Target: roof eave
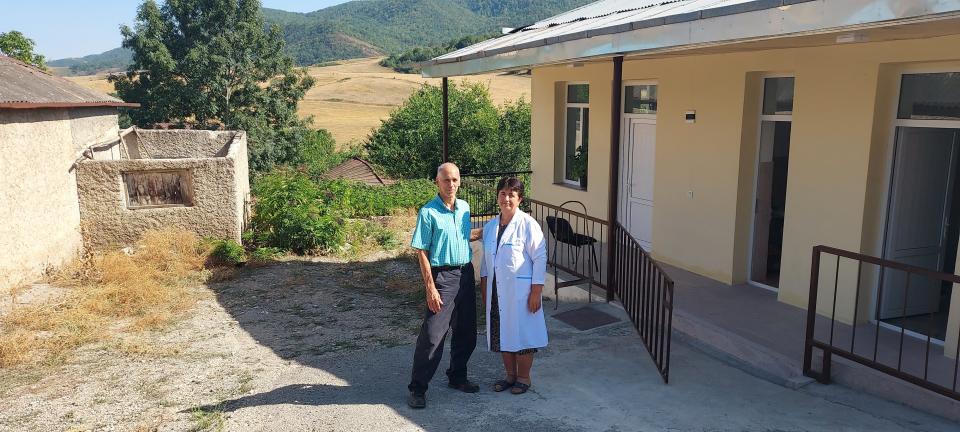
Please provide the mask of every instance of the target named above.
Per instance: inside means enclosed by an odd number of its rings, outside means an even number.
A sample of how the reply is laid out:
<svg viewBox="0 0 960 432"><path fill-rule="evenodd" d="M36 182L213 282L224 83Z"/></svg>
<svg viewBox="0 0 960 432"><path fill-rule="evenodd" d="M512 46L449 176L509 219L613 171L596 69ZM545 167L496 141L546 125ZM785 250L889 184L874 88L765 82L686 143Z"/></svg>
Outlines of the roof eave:
<svg viewBox="0 0 960 432"><path fill-rule="evenodd" d="M959 16L960 0L923 0L905 8L898 0L849 0L832 2L801 0L759 0L729 8L708 9L696 12L696 17L689 13L667 19L659 18L660 23L646 20L606 29L600 28L545 40L538 40L464 55L458 57L436 58L422 65L423 77L448 77L529 68L593 58L600 58L621 55L641 55L752 41L845 31L912 22L922 19L941 19Z"/></svg>
<svg viewBox="0 0 960 432"><path fill-rule="evenodd" d="M32 102L7 102L5 103L0 103L0 109L30 109L59 108L63 109L72 108L107 107L115 107L138 108L142 105L138 103L114 102L79 102L73 103L65 102L61 103L55 102L46 102L42 103Z"/></svg>

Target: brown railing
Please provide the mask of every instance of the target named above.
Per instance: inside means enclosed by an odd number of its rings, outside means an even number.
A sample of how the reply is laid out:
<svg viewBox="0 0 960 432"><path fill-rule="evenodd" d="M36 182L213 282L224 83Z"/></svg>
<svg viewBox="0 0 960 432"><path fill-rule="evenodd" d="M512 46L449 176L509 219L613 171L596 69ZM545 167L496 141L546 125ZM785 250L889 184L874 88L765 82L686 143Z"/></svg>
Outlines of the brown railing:
<svg viewBox="0 0 960 432"><path fill-rule="evenodd" d="M553 270L555 278L555 297L561 287L586 284L591 295L593 286L607 290L612 278L615 294L620 300L665 382L669 382L669 371L672 324L674 283L662 269L618 223L612 231L607 221L587 214L587 210L580 202L570 201L558 205L550 204L527 197L520 207L540 223L547 241L548 264ZM529 172L509 172L505 173L464 174L459 196L470 204L473 224L479 227L497 214L495 186L500 177L511 175L529 179ZM607 246L613 239L614 243L613 255L616 259L612 267L608 265L610 251ZM559 278L558 271L565 274Z"/></svg>
<svg viewBox="0 0 960 432"><path fill-rule="evenodd" d="M955 348L947 350L944 341L935 341L933 335L935 312L915 315L907 307L911 290L932 289L940 290L942 284L960 284L960 276L933 271L928 269L825 246L815 246L813 251L803 367L804 374L826 384L830 381L832 358L834 354L954 399L960 400L957 385L960 356L960 340ZM823 353L820 372L812 369L814 347ZM926 336L906 329L908 318L919 325L915 330L926 331ZM897 322L900 328L881 324L882 320ZM821 290L821 283L828 287L832 278L832 290ZM883 303L889 297L897 302L892 305ZM817 314L819 304L820 311L829 311L829 316ZM889 315L891 310L900 310L899 314ZM872 287L876 287L876 297L872 296ZM872 313L873 322L865 320ZM825 255L836 259L821 259ZM821 274L822 266L826 271Z"/></svg>
<svg viewBox="0 0 960 432"><path fill-rule="evenodd" d="M618 222L612 232L616 237L614 271L615 291L637 330L665 382L669 382L674 287L674 283L663 270L625 229Z"/></svg>
<svg viewBox="0 0 960 432"><path fill-rule="evenodd" d="M607 260L606 242L608 238L609 227L606 221L586 214L582 211L582 204L570 202L559 205L548 204L534 199L528 199L529 214L540 223L547 241L548 263L555 271L559 270L574 277L555 281L555 291L562 287L584 284L588 281L593 282L586 285L592 298L592 289L594 285L606 291L607 285L606 264Z"/></svg>

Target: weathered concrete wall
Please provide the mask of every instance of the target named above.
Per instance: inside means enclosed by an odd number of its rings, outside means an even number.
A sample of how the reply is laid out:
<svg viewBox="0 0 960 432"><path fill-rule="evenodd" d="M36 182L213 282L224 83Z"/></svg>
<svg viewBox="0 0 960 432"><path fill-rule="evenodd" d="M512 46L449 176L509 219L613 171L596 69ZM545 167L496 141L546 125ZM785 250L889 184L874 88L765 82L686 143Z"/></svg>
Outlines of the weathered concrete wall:
<svg viewBox="0 0 960 432"><path fill-rule="evenodd" d="M115 108L85 108L72 110L60 109L13 110L0 109L0 205L0 248L5 256L0 262L0 290L9 286L34 280L47 268L60 265L74 257L81 247L80 220L74 164L86 147L114 143L118 138L117 113Z"/></svg>
<svg viewBox="0 0 960 432"><path fill-rule="evenodd" d="M151 130L137 129L127 134L126 138L133 135L140 150L147 154L140 154L140 158L159 159L199 158L223 157L227 155L230 143L237 132L229 131L181 130Z"/></svg>
<svg viewBox="0 0 960 432"><path fill-rule="evenodd" d="M148 228L177 227L193 231L202 236L240 240L246 219L249 190L245 133L219 132L218 137L238 137L229 148L226 157L161 159L86 160L78 165L77 179L80 204L80 210L84 228L84 242L93 250L133 244ZM123 173L150 171L178 171L189 171L192 202L189 206L142 208L129 209L127 203L127 193L123 180ZM199 147L190 142L167 135L167 143L183 143L193 150ZM173 134L194 131L168 131ZM180 152L174 149L167 154Z"/></svg>

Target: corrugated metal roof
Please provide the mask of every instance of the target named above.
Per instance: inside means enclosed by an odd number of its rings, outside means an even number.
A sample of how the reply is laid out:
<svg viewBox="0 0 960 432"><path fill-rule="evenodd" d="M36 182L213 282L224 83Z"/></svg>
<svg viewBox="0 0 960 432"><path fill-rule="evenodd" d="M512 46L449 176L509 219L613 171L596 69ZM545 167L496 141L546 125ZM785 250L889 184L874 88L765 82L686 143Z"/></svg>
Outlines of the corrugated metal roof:
<svg viewBox="0 0 960 432"><path fill-rule="evenodd" d="M960 0L635 0L601 0L515 30L509 34L482 42L435 58L423 65L423 74L430 77L463 75L521 68L595 57L680 49L693 46L778 37L829 30L835 31L866 26L883 25L925 17L955 15L960 11Z"/></svg>
<svg viewBox="0 0 960 432"><path fill-rule="evenodd" d="M390 185L396 183L396 181L388 178L382 177L376 173L372 166L367 162L358 158L352 158L345 161L341 164L329 170L329 171L322 176L329 179L343 179L360 182L374 186Z"/></svg>
<svg viewBox="0 0 960 432"><path fill-rule="evenodd" d="M490 55L511 50L521 49L538 42L542 45L590 36L589 32L629 23L649 21L642 26L662 25L667 23L700 18L700 13L705 10L720 8L731 8L727 13L736 13L756 9L735 10L736 6L748 3L774 3L764 7L781 6L782 0L758 2L754 0L601 0L518 29L508 35L476 44L438 57L434 60L439 63L460 58L466 59L478 53L486 52ZM622 31L630 30L634 26L625 26Z"/></svg>
<svg viewBox="0 0 960 432"><path fill-rule="evenodd" d="M0 108L13 108L17 109L34 108L62 108L108 106L123 106L136 107L140 104L129 104L103 93L88 89L66 79L52 75L41 70L12 58L0 55Z"/></svg>

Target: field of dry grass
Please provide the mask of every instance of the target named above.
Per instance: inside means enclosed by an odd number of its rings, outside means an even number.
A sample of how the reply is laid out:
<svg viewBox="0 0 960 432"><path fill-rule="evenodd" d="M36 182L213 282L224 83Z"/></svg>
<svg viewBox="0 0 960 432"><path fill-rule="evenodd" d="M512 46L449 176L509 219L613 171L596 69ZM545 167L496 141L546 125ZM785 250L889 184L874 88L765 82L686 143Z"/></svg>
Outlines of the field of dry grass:
<svg viewBox="0 0 960 432"><path fill-rule="evenodd" d="M88 343L108 341L116 337L165 327L190 308L195 300L190 290L201 282L208 250L194 234L182 230L164 229L145 233L134 254L118 251L80 258L49 277L48 291L59 291L60 296L48 296L47 300L12 308L0 316L0 369L23 365L29 366L59 364L69 358L72 351ZM10 292L11 302L15 302L18 292Z"/></svg>
<svg viewBox="0 0 960 432"><path fill-rule="evenodd" d="M439 85L441 80L423 78L418 75L398 73L378 65L379 57L340 61L336 65L321 67L310 67L307 72L316 79L316 84L307 94L299 109L301 116L314 116L315 126L329 130L341 146L360 141L389 116L390 111L401 104L424 83ZM525 76L486 74L451 80L456 83L464 81L480 82L488 86L494 103L499 104L523 97L530 100L530 78ZM112 87L103 76L69 77L83 86L106 92L113 91Z"/></svg>

